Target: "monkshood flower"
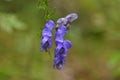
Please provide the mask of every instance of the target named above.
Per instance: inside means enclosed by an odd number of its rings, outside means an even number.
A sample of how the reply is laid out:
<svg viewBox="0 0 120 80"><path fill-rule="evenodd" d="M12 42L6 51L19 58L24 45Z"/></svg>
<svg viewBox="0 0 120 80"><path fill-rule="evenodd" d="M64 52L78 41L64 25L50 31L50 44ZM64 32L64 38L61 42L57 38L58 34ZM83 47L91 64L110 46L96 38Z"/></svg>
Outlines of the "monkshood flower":
<svg viewBox="0 0 120 80"><path fill-rule="evenodd" d="M56 22L57 26L56 24L56 32L58 28L60 26L65 26L67 23L68 22L66 18L59 18Z"/></svg>
<svg viewBox="0 0 120 80"><path fill-rule="evenodd" d="M79 16L75 13L70 13L72 14L68 14L66 17L62 18L59 18L56 23L57 23L56 29L60 26L66 26L68 30L70 26L70 23L77 19L78 17Z"/></svg>
<svg viewBox="0 0 120 80"><path fill-rule="evenodd" d="M67 24L64 26L68 27L66 28L69 29L71 22L72 22L78 18L78 15L76 13L73 13L69 14L64 18L67 19Z"/></svg>
<svg viewBox="0 0 120 80"><path fill-rule="evenodd" d="M68 20L65 18L60 18L56 21L57 25L56 27L63 26L66 24L67 24Z"/></svg>
<svg viewBox="0 0 120 80"><path fill-rule="evenodd" d="M52 35L51 30L52 30L54 26L54 22L52 20L48 20L45 24L44 28L42 32L42 38L40 48L41 51L45 50L46 51L50 48L52 47L52 43L51 38Z"/></svg>
<svg viewBox="0 0 120 80"><path fill-rule="evenodd" d="M65 18L66 18L68 22L72 22L78 18L78 15L75 13L70 13L72 14L68 14Z"/></svg>
<svg viewBox="0 0 120 80"><path fill-rule="evenodd" d="M55 35L55 39L56 47L54 53L54 67L58 69L58 70L62 69L62 67L65 63L65 59L67 55L68 49L71 48L72 45L70 41L68 40L64 40L64 38L63 38L67 31L66 27L64 26L59 26L57 30Z"/></svg>
<svg viewBox="0 0 120 80"><path fill-rule="evenodd" d="M65 59L67 55L67 53L70 47L71 49L72 45L70 41L69 40L65 40L62 42L57 42L57 45L55 51L54 65L55 69L56 68L59 70L61 70L63 65L65 64Z"/></svg>
<svg viewBox="0 0 120 80"><path fill-rule="evenodd" d="M58 28L55 34L55 42L63 42L65 40L63 38L67 31L66 27L65 26L62 26L58 27Z"/></svg>

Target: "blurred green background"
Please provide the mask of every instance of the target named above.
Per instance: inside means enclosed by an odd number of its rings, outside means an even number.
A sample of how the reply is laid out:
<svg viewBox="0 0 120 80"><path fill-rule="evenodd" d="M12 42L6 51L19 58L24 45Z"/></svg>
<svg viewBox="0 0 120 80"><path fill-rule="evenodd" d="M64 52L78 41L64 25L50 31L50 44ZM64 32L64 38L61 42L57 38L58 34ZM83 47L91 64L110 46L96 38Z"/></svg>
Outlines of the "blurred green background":
<svg viewBox="0 0 120 80"><path fill-rule="evenodd" d="M51 0L45 4L45 0L0 0L0 80L120 80L120 0ZM40 34L41 36L41 30L43 29L45 21L50 18L56 21L58 18L63 17L72 12L78 13L79 18L71 24L71 28L66 35L65 38L71 41L73 45L71 49L69 50L68 55L66 59L66 63L61 71L57 70L53 68L53 61L55 44L53 41L53 48L51 49L51 53L52 57L49 56L48 53L40 52L40 43L41 39ZM53 38L52 39L54 42Z"/></svg>

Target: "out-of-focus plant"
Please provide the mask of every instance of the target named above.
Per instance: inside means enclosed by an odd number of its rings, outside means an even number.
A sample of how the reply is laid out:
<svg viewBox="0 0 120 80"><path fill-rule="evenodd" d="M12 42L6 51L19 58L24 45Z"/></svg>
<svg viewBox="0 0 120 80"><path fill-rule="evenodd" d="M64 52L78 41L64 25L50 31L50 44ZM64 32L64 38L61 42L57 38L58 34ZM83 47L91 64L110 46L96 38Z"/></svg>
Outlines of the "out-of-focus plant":
<svg viewBox="0 0 120 80"><path fill-rule="evenodd" d="M45 12L44 13L44 18L45 22L50 19L52 18L52 17L55 13L53 8L49 8L49 2L51 1L47 0L39 0L38 3L38 7L40 10L41 11Z"/></svg>
<svg viewBox="0 0 120 80"><path fill-rule="evenodd" d="M119 68L120 64L119 61L120 63L120 52L118 51L114 52L111 54L111 55L108 63L110 68L115 70L113 71L112 72L112 77L116 79L117 80L119 79L120 73L120 66Z"/></svg>
<svg viewBox="0 0 120 80"><path fill-rule="evenodd" d="M0 28L5 31L10 33L14 30L12 29L22 30L26 29L26 24L21 21L13 14L0 13Z"/></svg>

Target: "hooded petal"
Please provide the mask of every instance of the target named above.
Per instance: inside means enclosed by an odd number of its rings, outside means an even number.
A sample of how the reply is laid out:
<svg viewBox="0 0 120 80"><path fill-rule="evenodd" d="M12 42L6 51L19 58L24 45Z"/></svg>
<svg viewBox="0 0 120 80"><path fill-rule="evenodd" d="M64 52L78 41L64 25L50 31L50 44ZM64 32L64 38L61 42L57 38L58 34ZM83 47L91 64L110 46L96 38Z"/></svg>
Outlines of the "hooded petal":
<svg viewBox="0 0 120 80"><path fill-rule="evenodd" d="M60 26L57 31L58 34L66 34L67 30L65 26Z"/></svg>
<svg viewBox="0 0 120 80"><path fill-rule="evenodd" d="M62 47L63 47L62 43L58 43L56 46L55 51L54 50L55 55L59 55L59 52Z"/></svg>
<svg viewBox="0 0 120 80"><path fill-rule="evenodd" d="M55 34L55 39L59 37L62 37L63 38L67 31L66 27L64 26L60 26L57 30Z"/></svg>
<svg viewBox="0 0 120 80"><path fill-rule="evenodd" d="M46 36L51 37L52 35L51 31L45 28L42 32L42 37Z"/></svg>
<svg viewBox="0 0 120 80"><path fill-rule="evenodd" d="M48 20L45 25L45 29L46 28L51 31L53 29L54 25L54 21L50 20Z"/></svg>
<svg viewBox="0 0 120 80"><path fill-rule="evenodd" d="M72 45L71 41L67 40L64 40L63 44L65 48L66 47L68 49L72 47Z"/></svg>
<svg viewBox="0 0 120 80"><path fill-rule="evenodd" d="M44 36L41 42L40 50L42 51L48 49L46 48L51 48L52 45L50 40L48 39L50 38L46 36L45 38Z"/></svg>
<svg viewBox="0 0 120 80"><path fill-rule="evenodd" d="M59 18L56 23L57 23L58 28L60 26L65 26L63 25L67 24L68 20L65 18Z"/></svg>
<svg viewBox="0 0 120 80"><path fill-rule="evenodd" d="M59 70L61 70L63 65L65 64L65 62L64 58L63 58L59 56L55 58L54 59L54 67L58 69Z"/></svg>
<svg viewBox="0 0 120 80"><path fill-rule="evenodd" d="M65 60L63 60L59 61L56 65L56 68L59 70L61 70L65 62L63 61Z"/></svg>
<svg viewBox="0 0 120 80"><path fill-rule="evenodd" d="M72 22L79 17L78 16L76 13L70 13L72 14L68 14L65 18L70 22Z"/></svg>

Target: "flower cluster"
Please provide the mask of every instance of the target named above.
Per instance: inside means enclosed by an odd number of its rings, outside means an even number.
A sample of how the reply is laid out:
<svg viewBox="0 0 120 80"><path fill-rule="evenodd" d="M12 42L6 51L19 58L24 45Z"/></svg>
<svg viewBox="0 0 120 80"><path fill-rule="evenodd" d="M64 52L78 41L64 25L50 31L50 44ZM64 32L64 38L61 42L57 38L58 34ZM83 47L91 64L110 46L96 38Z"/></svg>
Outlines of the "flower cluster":
<svg viewBox="0 0 120 80"><path fill-rule="evenodd" d="M63 38L67 31L69 26L70 26L70 23L74 21L74 20L78 18L78 15L75 13L71 13L73 14L70 14L63 18L59 18L56 23L57 23L56 30L55 39L56 47L54 53L54 65L53 66L59 70L61 70L63 65L65 64L65 59L67 55L68 49L72 47L72 43L68 40L64 40L64 38Z"/></svg>
<svg viewBox="0 0 120 80"><path fill-rule="evenodd" d="M69 28L71 22L72 22L79 17L78 16L76 13L71 13L73 14L68 14L67 16L63 18L59 18L56 23L57 23L56 28L55 38L53 39L55 39L56 47L54 51L54 65L53 63L54 68L59 69L57 70L61 70L63 66L65 63L65 59L67 55L68 50L72 47L72 43L68 40L64 40L64 36ZM52 35L51 30L52 30L54 26L54 22L52 20L48 20L50 21L47 21L44 28L42 32L42 39L40 49L41 51L45 50L46 51L50 48L52 47L51 37Z"/></svg>
<svg viewBox="0 0 120 80"><path fill-rule="evenodd" d="M54 26L54 22L52 20L48 20L46 23L42 32L42 39L41 43L40 48L41 51L45 50L45 51L49 50L47 49L52 47L51 35L52 36L51 30L52 30Z"/></svg>
<svg viewBox="0 0 120 80"><path fill-rule="evenodd" d="M58 28L55 35L55 39L56 47L54 53L54 58L55 56L54 61L54 67L58 69L58 70L62 69L62 67L65 63L65 59L67 55L68 49L71 48L72 45L70 41L68 40L64 40L63 38L66 33L67 30L65 26L62 26L58 27Z"/></svg>

